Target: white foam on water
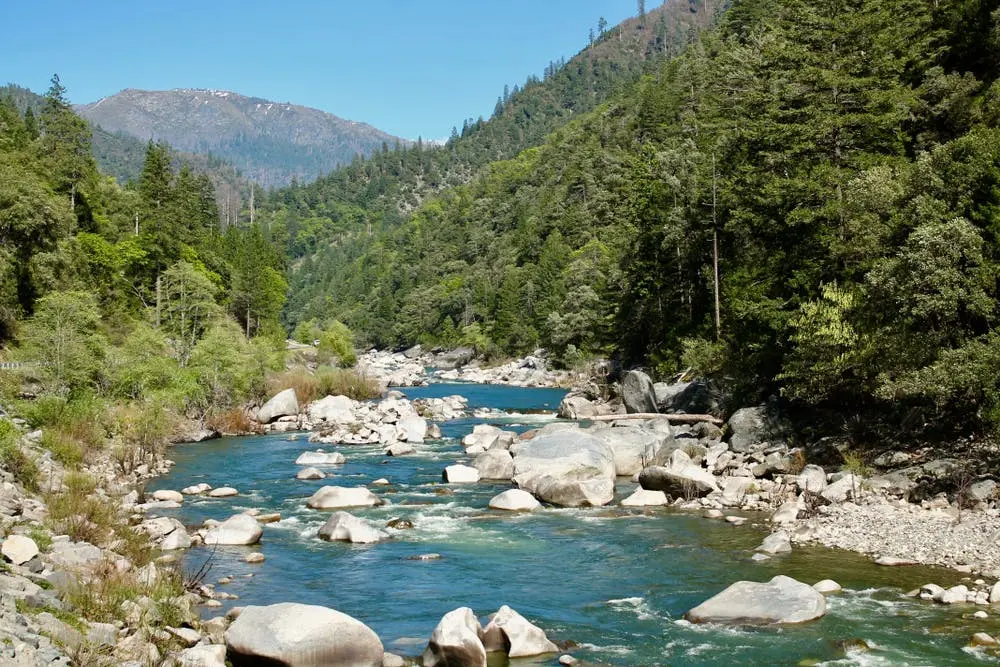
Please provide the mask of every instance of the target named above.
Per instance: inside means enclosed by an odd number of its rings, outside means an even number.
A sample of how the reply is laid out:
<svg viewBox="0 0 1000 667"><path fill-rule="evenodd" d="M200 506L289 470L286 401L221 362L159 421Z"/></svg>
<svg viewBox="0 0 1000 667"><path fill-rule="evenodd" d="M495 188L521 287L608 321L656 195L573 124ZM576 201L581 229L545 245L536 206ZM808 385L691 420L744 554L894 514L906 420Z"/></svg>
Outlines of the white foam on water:
<svg viewBox="0 0 1000 667"><path fill-rule="evenodd" d="M628 647L619 645L601 646L588 643L580 643L579 647L598 653L607 653L624 656L632 654L634 650Z"/></svg>
<svg viewBox="0 0 1000 667"><path fill-rule="evenodd" d="M650 620L663 618L652 609L643 597L628 597L630 598L612 599L606 603L618 610L626 611L634 613L639 620Z"/></svg>

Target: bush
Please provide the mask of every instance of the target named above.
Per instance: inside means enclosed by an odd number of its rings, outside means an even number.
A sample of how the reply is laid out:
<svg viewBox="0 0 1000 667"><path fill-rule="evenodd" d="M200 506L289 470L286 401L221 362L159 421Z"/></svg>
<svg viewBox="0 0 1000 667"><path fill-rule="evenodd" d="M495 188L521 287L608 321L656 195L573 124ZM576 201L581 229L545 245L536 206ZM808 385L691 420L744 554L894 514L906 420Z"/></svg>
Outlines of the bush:
<svg viewBox="0 0 1000 667"><path fill-rule="evenodd" d="M85 452L83 447L71 437L59 429L44 430L40 443L42 447L50 451L54 459L68 468L77 468L84 459Z"/></svg>
<svg viewBox="0 0 1000 667"><path fill-rule="evenodd" d="M85 584L81 583L70 587L65 594L65 601L87 619L96 622L114 622L120 619L122 603L148 597L154 601L159 618L155 625L179 624L184 620L182 611L174 600L184 593L181 576L174 570L159 570L160 576L152 583L141 581L135 571L121 572L111 563L107 563Z"/></svg>
<svg viewBox="0 0 1000 667"><path fill-rule="evenodd" d="M13 475L16 480L27 490L32 492L38 490L38 480L39 472L38 467L33 458L23 451L19 444L20 432L12 422L6 419L0 419L0 465Z"/></svg>
<svg viewBox="0 0 1000 667"><path fill-rule="evenodd" d="M294 388L300 404L304 405L328 395L343 395L356 400L366 400L380 396L380 388L374 380L352 369L347 369L328 367L319 367L314 374L304 368L297 368L272 376L268 379L269 397L287 388Z"/></svg>

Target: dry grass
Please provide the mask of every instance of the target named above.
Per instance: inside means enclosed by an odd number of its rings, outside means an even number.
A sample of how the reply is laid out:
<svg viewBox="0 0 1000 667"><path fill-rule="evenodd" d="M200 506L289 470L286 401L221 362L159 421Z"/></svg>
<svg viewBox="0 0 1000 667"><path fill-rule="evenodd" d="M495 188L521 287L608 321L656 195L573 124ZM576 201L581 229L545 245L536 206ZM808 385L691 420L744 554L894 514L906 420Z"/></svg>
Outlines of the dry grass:
<svg viewBox="0 0 1000 667"><path fill-rule="evenodd" d="M252 433L257 429L257 425L249 416L242 407L233 407L231 409L215 412L208 416L205 422L206 426L211 429L223 434L239 434Z"/></svg>
<svg viewBox="0 0 1000 667"><path fill-rule="evenodd" d="M353 369L346 369L327 367L321 367L314 373L304 368L292 369L270 377L268 383L271 395L289 388L294 388L301 406L328 395L343 395L356 400L366 400L377 397L381 392L377 382Z"/></svg>

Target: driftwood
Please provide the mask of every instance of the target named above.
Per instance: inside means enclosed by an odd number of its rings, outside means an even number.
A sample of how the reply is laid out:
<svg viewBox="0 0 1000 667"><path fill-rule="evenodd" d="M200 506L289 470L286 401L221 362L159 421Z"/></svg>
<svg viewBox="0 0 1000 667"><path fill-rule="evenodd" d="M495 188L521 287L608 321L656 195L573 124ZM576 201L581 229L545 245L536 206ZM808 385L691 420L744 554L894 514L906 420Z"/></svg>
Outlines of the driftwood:
<svg viewBox="0 0 1000 667"><path fill-rule="evenodd" d="M689 423L708 422L720 426L724 424L723 420L708 414L672 414L650 413L633 413L629 414L603 415L581 418L581 420L600 421L598 422L634 419L641 419L645 420L654 419L665 419L672 423Z"/></svg>

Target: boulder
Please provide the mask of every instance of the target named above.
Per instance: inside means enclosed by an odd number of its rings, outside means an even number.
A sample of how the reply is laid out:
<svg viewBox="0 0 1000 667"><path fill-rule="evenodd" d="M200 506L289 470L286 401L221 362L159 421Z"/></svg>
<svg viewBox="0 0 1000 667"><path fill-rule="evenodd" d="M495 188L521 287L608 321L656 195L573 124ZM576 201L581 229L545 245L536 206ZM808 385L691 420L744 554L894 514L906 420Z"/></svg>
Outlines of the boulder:
<svg viewBox="0 0 1000 667"><path fill-rule="evenodd" d="M428 427L427 421L423 417L417 416L408 416L400 419L397 423L397 430L400 440L411 443L422 443L427 435Z"/></svg>
<svg viewBox="0 0 1000 667"><path fill-rule="evenodd" d="M602 413L599 405L593 402L583 395L579 394L568 394L560 403L558 407L557 414L558 418L576 420L581 419L585 419L596 416Z"/></svg>
<svg viewBox="0 0 1000 667"><path fill-rule="evenodd" d="M299 411L299 406L295 391L292 387L278 393L264 404L259 410L256 418L259 423L267 424L281 417L288 416L296 416Z"/></svg>
<svg viewBox="0 0 1000 667"><path fill-rule="evenodd" d="M212 486L206 483L199 483L199 484L186 487L181 490L181 493L187 495L196 495L207 492L212 490Z"/></svg>
<svg viewBox="0 0 1000 667"><path fill-rule="evenodd" d="M222 644L204 644L185 649L178 654L177 658L179 663L178 667L225 667L225 663L227 647Z"/></svg>
<svg viewBox="0 0 1000 667"><path fill-rule="evenodd" d="M827 486L826 474L823 468L817 465L809 464L804 467L796 479L797 486L802 491L806 491L817 494L822 493Z"/></svg>
<svg viewBox="0 0 1000 667"><path fill-rule="evenodd" d="M475 356L474 349L467 347L461 347L453 350L435 355L434 364L438 369L446 370L450 370L458 368L467 364L473 360Z"/></svg>
<svg viewBox="0 0 1000 667"><path fill-rule="evenodd" d="M416 449L411 444L403 442L394 442L385 448L385 453L390 456L397 457L415 453Z"/></svg>
<svg viewBox="0 0 1000 667"><path fill-rule="evenodd" d="M152 496L155 501L171 501L179 503L183 502L183 496L180 492L172 490L161 489L153 492Z"/></svg>
<svg viewBox="0 0 1000 667"><path fill-rule="evenodd" d="M969 590L966 585L957 585L943 591L934 597L935 601L945 604L963 604L967 602Z"/></svg>
<svg viewBox="0 0 1000 667"><path fill-rule="evenodd" d="M749 452L757 445L767 440L770 434L770 430L768 426L768 417L764 406L738 409L730 418L728 422L728 429L730 433L730 447L734 452L743 453Z"/></svg>
<svg viewBox="0 0 1000 667"><path fill-rule="evenodd" d="M656 400L652 382L648 375L640 371L633 370L626 373L622 379L621 390L621 398L628 413L653 413L657 412Z"/></svg>
<svg viewBox="0 0 1000 667"><path fill-rule="evenodd" d="M723 480L722 497L720 501L725 507L738 507L742 505L751 488L756 483L751 477L725 477Z"/></svg>
<svg viewBox="0 0 1000 667"><path fill-rule="evenodd" d="M838 583L830 579L824 579L813 585L813 589L825 595L842 592L842 587Z"/></svg>
<svg viewBox="0 0 1000 667"><path fill-rule="evenodd" d="M563 506L602 506L614 499L615 466L613 453L608 446L596 437L575 429L551 431L519 444L514 449L514 482L521 488L532 493L541 500Z"/></svg>
<svg viewBox="0 0 1000 667"><path fill-rule="evenodd" d="M213 498L230 497L238 495L238 490L232 487L219 487L209 491L208 496Z"/></svg>
<svg viewBox="0 0 1000 667"><path fill-rule="evenodd" d="M471 465L479 472L480 479L504 480L512 479L514 472L513 456L507 450L500 448L492 448L478 455Z"/></svg>
<svg viewBox="0 0 1000 667"><path fill-rule="evenodd" d="M380 505L379 497L363 486L349 487L331 486L323 486L312 495L307 501L307 506L313 509L337 509L351 507L367 507Z"/></svg>
<svg viewBox="0 0 1000 667"><path fill-rule="evenodd" d="M792 624L806 622L823 616L826 612L826 602L823 595L810 586L786 576L778 575L766 583L743 581L736 582L720 593L687 612L686 619L696 623L709 622L731 624Z"/></svg>
<svg viewBox="0 0 1000 667"><path fill-rule="evenodd" d="M642 488L649 490L662 491L676 497L701 497L719 490L714 476L710 472L692 464L683 465L676 464L669 467L663 466L653 466L646 468L640 472L638 481Z"/></svg>
<svg viewBox="0 0 1000 667"><path fill-rule="evenodd" d="M796 522L800 507L796 501L791 501L783 504L774 512L770 518L770 522L780 524L791 523Z"/></svg>
<svg viewBox="0 0 1000 667"><path fill-rule="evenodd" d="M670 412L675 410L675 400L692 385L688 382L681 382L670 384L661 382L653 384L654 396L659 412Z"/></svg>
<svg viewBox="0 0 1000 667"><path fill-rule="evenodd" d="M14 534L5 538L0 546L0 553L9 561L16 565L23 565L39 554L39 549L34 540L26 536Z"/></svg>
<svg viewBox="0 0 1000 667"><path fill-rule="evenodd" d="M558 647L548 639L544 632L508 606L504 605L492 617L482 633L482 642L487 652L503 651L511 658L527 657L558 652Z"/></svg>
<svg viewBox="0 0 1000 667"><path fill-rule="evenodd" d="M480 636L483 630L473 611L466 606L447 613L435 628L422 658L423 667L486 667L486 651Z"/></svg>
<svg viewBox="0 0 1000 667"><path fill-rule="evenodd" d="M541 505L536 498L529 493L520 489L510 489L495 496L490 500L488 506L492 509L511 511L531 511L540 508Z"/></svg>
<svg viewBox="0 0 1000 667"><path fill-rule="evenodd" d="M164 537L162 541L158 544L158 548L163 551L169 551L189 548L193 542L184 527L173 531Z"/></svg>
<svg viewBox="0 0 1000 667"><path fill-rule="evenodd" d="M462 444L467 450L476 447L484 451L490 449L499 442L503 431L497 427L486 424L479 424L473 427L473 432L462 438Z"/></svg>
<svg viewBox="0 0 1000 667"><path fill-rule="evenodd" d="M770 555L774 555L782 553L790 553L792 549L789 535L783 531L777 531L766 538L755 550Z"/></svg>
<svg viewBox="0 0 1000 667"><path fill-rule="evenodd" d="M826 500L831 503L838 503L843 502L849 498L854 498L855 494L860 492L862 488L863 479L850 473L828 486L819 494Z"/></svg>
<svg viewBox="0 0 1000 667"><path fill-rule="evenodd" d="M234 667L269 665L288 667L316 667L320 665L347 667L381 667L384 653L382 643L372 630L359 621L343 613L324 607L292 603L282 603L266 606L246 606L225 633L228 658Z"/></svg>
<svg viewBox="0 0 1000 667"><path fill-rule="evenodd" d="M296 458L295 465L311 466L324 465L337 465L344 464L346 460L345 456L339 452L332 452L311 451L302 453Z"/></svg>
<svg viewBox="0 0 1000 667"><path fill-rule="evenodd" d="M329 395L312 403L308 406L307 411L310 421L331 423L346 424L356 422L354 411L357 405L353 400L345 396L335 396Z"/></svg>
<svg viewBox="0 0 1000 667"><path fill-rule="evenodd" d="M304 468L298 471L296 475L296 479L303 480L320 480L325 478L326 474L317 468L313 467L307 467L309 468Z"/></svg>
<svg viewBox="0 0 1000 667"><path fill-rule="evenodd" d="M334 513L320 529L318 534L320 538L329 541L345 541L366 544L379 542L382 538L383 534L365 521L346 512L339 511Z"/></svg>
<svg viewBox="0 0 1000 667"><path fill-rule="evenodd" d="M990 604L1000 604L1000 581L998 581L991 587L988 600Z"/></svg>
<svg viewBox="0 0 1000 667"><path fill-rule="evenodd" d="M479 481L480 477L479 471L476 468L459 464L446 467L443 473L443 479L450 483L475 483Z"/></svg>
<svg viewBox="0 0 1000 667"><path fill-rule="evenodd" d="M638 488L629 496L620 502L621 506L626 507L635 507L658 506L668 505L669 501L666 495L663 491L654 491Z"/></svg>
<svg viewBox="0 0 1000 667"><path fill-rule="evenodd" d="M245 514L237 514L214 526L205 533L203 540L205 545L251 545L259 542L262 532L262 528L255 518Z"/></svg>
<svg viewBox="0 0 1000 667"><path fill-rule="evenodd" d="M593 432L594 436L599 438L612 450L617 476L631 476L652 465L661 465L666 462L666 458L677 446L671 434L640 427L629 426L599 429Z"/></svg>

